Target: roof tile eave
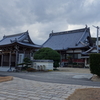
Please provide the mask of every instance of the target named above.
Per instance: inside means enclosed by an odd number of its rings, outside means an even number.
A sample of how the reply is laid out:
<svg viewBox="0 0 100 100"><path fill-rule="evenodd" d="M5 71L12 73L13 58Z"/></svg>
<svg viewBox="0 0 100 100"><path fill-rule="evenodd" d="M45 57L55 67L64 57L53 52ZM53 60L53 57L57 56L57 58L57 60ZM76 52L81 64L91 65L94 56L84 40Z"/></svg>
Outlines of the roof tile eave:
<svg viewBox="0 0 100 100"><path fill-rule="evenodd" d="M19 44L31 47L35 47L40 48L42 46L40 45L30 44L26 43L18 42Z"/></svg>

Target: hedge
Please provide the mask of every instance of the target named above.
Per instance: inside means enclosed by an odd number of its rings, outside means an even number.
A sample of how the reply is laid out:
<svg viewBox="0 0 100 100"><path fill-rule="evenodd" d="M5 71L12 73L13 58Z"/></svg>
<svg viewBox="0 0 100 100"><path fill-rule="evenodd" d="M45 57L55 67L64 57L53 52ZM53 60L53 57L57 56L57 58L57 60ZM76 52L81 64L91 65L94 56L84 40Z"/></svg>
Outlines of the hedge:
<svg viewBox="0 0 100 100"><path fill-rule="evenodd" d="M98 54L90 54L90 70L92 74L97 74L95 75L100 76L100 53Z"/></svg>

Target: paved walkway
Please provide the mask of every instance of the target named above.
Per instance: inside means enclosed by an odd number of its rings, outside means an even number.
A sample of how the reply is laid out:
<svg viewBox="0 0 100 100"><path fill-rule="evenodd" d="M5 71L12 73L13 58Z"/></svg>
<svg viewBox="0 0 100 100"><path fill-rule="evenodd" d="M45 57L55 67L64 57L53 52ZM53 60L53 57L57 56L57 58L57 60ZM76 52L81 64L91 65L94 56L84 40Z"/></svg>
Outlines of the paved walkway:
<svg viewBox="0 0 100 100"><path fill-rule="evenodd" d="M90 78L88 77L92 75L91 74L81 73L66 72L56 72L52 71L54 72L0 72L0 75L4 75L16 77L20 78L25 79L36 81L44 82L53 83L68 84L79 85L94 86L99 86L100 88L100 82L94 82L89 79L86 78Z"/></svg>
<svg viewBox="0 0 100 100"><path fill-rule="evenodd" d="M76 90L74 89L83 88L87 88L90 86L74 85L65 84L51 83L39 82L31 80L23 79L19 78L15 78L15 76L13 81L4 82L0 83L0 100L65 100L65 98L66 98Z"/></svg>

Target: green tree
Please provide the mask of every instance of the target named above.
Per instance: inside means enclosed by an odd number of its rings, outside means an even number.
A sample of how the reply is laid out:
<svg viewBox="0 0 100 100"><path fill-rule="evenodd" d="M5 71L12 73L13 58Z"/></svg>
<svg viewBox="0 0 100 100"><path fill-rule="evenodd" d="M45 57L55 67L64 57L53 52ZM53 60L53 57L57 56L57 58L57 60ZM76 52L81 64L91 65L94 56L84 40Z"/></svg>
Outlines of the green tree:
<svg viewBox="0 0 100 100"><path fill-rule="evenodd" d="M51 49L52 48L41 48L40 50L35 53L34 58L35 59L40 59L49 60L53 60L54 61L54 65L52 65L56 68L59 67L60 58L60 54L56 51Z"/></svg>

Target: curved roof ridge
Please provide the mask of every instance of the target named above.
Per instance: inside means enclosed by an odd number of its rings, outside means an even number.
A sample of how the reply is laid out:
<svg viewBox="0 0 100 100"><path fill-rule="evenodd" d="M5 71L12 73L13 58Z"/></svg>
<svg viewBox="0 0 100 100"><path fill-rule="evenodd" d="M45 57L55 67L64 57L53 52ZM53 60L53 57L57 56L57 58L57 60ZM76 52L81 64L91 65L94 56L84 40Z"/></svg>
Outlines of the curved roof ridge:
<svg viewBox="0 0 100 100"><path fill-rule="evenodd" d="M50 36L59 35L68 34L69 33L73 33L84 32L84 30L87 28L83 28L81 29L77 29L73 30L65 31L60 32L50 33Z"/></svg>
<svg viewBox="0 0 100 100"><path fill-rule="evenodd" d="M22 35L24 33L18 33L20 34L16 34L8 35L4 36L4 38L16 36Z"/></svg>
<svg viewBox="0 0 100 100"><path fill-rule="evenodd" d="M14 34L10 35L5 35L4 38L10 37L23 35L23 34L27 32L23 32L23 33Z"/></svg>

